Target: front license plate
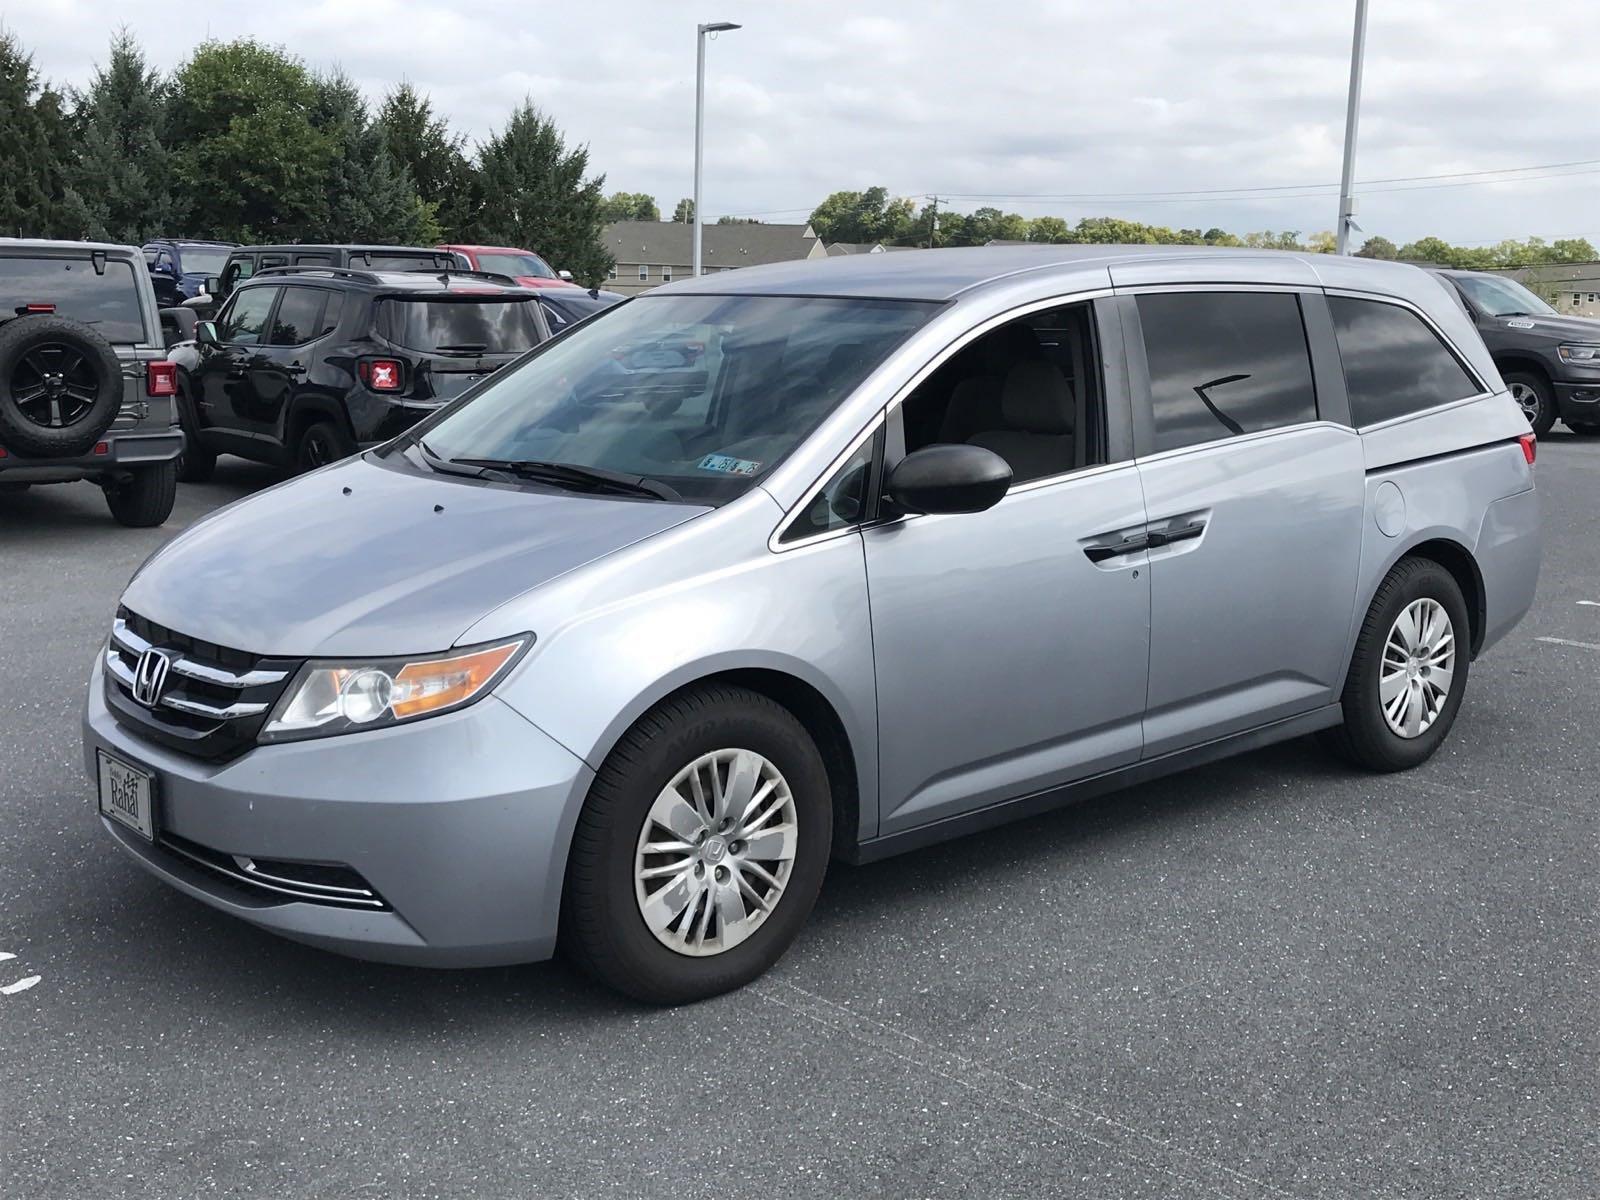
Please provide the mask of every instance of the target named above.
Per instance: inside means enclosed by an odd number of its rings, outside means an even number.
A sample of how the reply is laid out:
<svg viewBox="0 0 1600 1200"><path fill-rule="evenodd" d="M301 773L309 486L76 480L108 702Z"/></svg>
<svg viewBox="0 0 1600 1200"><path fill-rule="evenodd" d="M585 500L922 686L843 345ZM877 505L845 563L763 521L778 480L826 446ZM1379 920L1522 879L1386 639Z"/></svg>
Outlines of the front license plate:
<svg viewBox="0 0 1600 1200"><path fill-rule="evenodd" d="M99 779L99 809L102 814L134 830L146 839L154 841L153 803L154 779L152 775L110 756L103 751L97 751Z"/></svg>

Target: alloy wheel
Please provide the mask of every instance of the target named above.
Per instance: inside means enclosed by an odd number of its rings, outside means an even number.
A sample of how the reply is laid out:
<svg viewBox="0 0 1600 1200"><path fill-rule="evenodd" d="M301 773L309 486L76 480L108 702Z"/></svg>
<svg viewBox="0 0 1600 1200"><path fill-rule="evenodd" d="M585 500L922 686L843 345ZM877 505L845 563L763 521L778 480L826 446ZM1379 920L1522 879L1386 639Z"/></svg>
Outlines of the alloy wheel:
<svg viewBox="0 0 1600 1200"><path fill-rule="evenodd" d="M99 388L99 378L93 365L83 353L66 344L46 342L38 345L22 356L13 371L10 385L13 401L29 421L44 428L67 428L81 420L94 406Z"/></svg>
<svg viewBox="0 0 1600 1200"><path fill-rule="evenodd" d="M1411 602L1398 615L1386 639L1379 676L1379 695L1386 723L1395 734L1407 739L1416 738L1432 726L1449 699L1457 654L1453 626L1447 611L1438 601L1426 596Z"/></svg>
<svg viewBox="0 0 1600 1200"><path fill-rule="evenodd" d="M1541 406L1540 396L1532 385L1522 382L1514 382L1509 385L1508 391L1531 425L1539 418Z"/></svg>
<svg viewBox="0 0 1600 1200"><path fill-rule="evenodd" d="M656 939L674 952L699 957L720 954L747 940L765 921L780 902L792 872L798 833L798 813L788 782L770 760L751 750L731 748L705 753L680 770L655 799L642 825L635 858L635 890L640 914Z"/></svg>

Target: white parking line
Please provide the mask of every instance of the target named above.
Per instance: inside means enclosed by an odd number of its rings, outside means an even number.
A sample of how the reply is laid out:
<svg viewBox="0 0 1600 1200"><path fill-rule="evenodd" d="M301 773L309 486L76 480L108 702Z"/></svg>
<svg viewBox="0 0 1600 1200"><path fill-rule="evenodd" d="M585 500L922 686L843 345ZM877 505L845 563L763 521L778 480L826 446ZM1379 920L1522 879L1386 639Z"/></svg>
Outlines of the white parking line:
<svg viewBox="0 0 1600 1200"><path fill-rule="evenodd" d="M1600 651L1600 644L1554 637L1537 637L1536 641L1544 643Z"/></svg>
<svg viewBox="0 0 1600 1200"><path fill-rule="evenodd" d="M1600 601L1588 600L1581 600L1576 602L1578 606L1600 607Z"/></svg>
<svg viewBox="0 0 1600 1200"><path fill-rule="evenodd" d="M41 981L42 976L33 975L8 985L0 986L0 995L13 995L30 989ZM0 962L11 960L17 957L14 953L0 951Z"/></svg>

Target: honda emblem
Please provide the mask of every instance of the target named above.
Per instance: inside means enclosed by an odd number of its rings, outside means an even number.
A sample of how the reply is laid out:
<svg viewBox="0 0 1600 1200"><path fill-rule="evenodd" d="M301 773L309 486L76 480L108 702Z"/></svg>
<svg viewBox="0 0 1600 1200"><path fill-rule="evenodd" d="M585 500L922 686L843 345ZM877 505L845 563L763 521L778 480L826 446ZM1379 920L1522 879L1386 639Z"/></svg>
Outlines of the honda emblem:
<svg viewBox="0 0 1600 1200"><path fill-rule="evenodd" d="M165 687L170 667L170 657L163 651L152 648L144 651L139 658L134 675L132 691L133 697L140 704L152 708L158 704Z"/></svg>

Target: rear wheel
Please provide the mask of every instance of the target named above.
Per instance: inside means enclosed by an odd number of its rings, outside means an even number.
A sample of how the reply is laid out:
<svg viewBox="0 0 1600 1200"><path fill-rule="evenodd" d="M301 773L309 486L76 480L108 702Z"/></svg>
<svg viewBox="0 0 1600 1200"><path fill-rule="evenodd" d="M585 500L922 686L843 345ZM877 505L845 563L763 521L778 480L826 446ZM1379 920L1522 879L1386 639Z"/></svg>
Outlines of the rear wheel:
<svg viewBox="0 0 1600 1200"><path fill-rule="evenodd" d="M178 461L178 480L182 482L207 482L213 477L217 459L216 453L206 448L200 439L193 413L193 404L186 389L181 384L176 399L184 442L184 447Z"/></svg>
<svg viewBox="0 0 1600 1200"><path fill-rule="evenodd" d="M106 499L113 517L121 524L131 527L151 527L160 525L170 516L175 503L178 467L174 460L133 469L128 481L106 485Z"/></svg>
<svg viewBox="0 0 1600 1200"><path fill-rule="evenodd" d="M356 449L347 436L334 424L328 421L319 421L311 424L302 433L296 448L295 467L298 472L310 471L350 456Z"/></svg>
<svg viewBox="0 0 1600 1200"><path fill-rule="evenodd" d="M1464 694L1470 661L1470 629L1465 601L1453 576L1440 565L1428 559L1408 558L1399 562L1380 585L1361 629L1341 700L1345 722L1326 736L1331 745L1351 761L1375 771L1400 771L1416 766L1430 758L1448 734Z"/></svg>
<svg viewBox="0 0 1600 1200"><path fill-rule="evenodd" d="M1548 382L1541 376L1527 372L1512 372L1502 375L1508 390L1528 421L1535 434L1542 437L1548 433L1556 420L1557 413L1553 393Z"/></svg>
<svg viewBox="0 0 1600 1200"><path fill-rule="evenodd" d="M786 950L806 921L821 886L831 847L832 806L827 773L813 740L793 715L768 697L737 687L710 685L682 693L646 715L624 737L597 774L574 836L567 874L561 926L561 947L578 965L617 990L650 1003L683 1003L726 992L758 977Z"/></svg>

